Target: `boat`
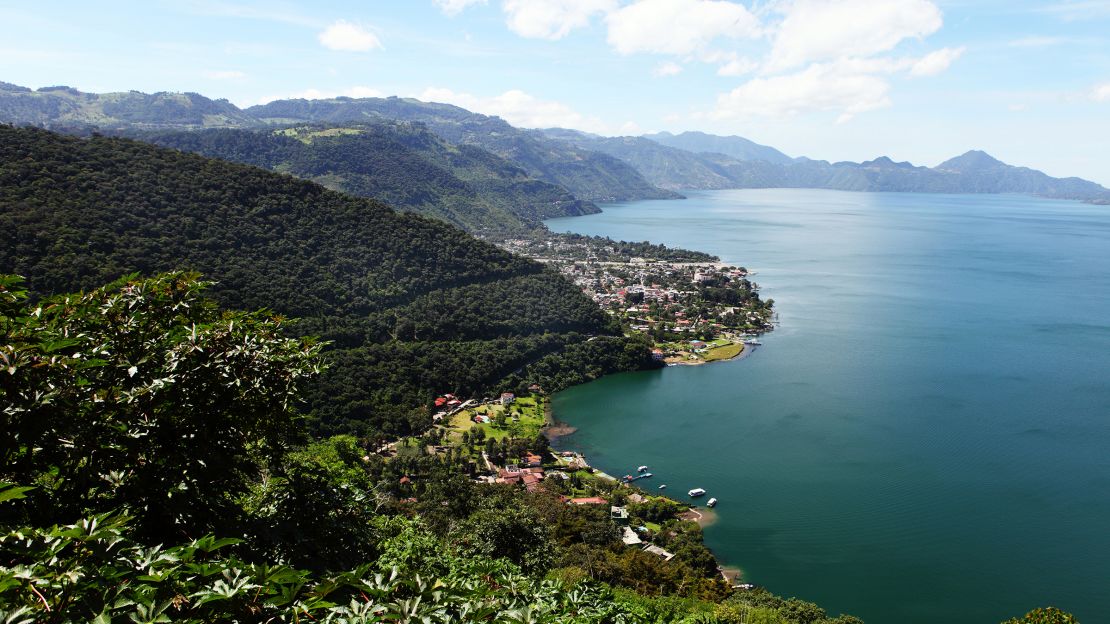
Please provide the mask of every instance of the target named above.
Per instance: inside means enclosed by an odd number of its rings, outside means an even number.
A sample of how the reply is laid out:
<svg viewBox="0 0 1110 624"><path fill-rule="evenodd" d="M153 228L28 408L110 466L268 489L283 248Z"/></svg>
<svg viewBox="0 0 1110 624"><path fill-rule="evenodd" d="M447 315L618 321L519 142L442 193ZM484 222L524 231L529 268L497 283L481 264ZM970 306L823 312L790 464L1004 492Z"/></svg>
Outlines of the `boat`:
<svg viewBox="0 0 1110 624"><path fill-rule="evenodd" d="M705 490L701 488L694 488L689 491L688 494L691 497L698 497L706 494Z"/></svg>
<svg viewBox="0 0 1110 624"><path fill-rule="evenodd" d="M746 340L745 339L744 344L752 346L762 346L762 344L760 341L752 339L753 340Z"/></svg>
<svg viewBox="0 0 1110 624"><path fill-rule="evenodd" d="M644 465L642 465L637 468L638 472L645 472L648 470L648 466Z"/></svg>
<svg viewBox="0 0 1110 624"><path fill-rule="evenodd" d="M662 484L657 488L661 490L666 489L667 485L666 484Z"/></svg>
<svg viewBox="0 0 1110 624"><path fill-rule="evenodd" d="M711 507L710 508L714 507L717 503L717 499L715 498L710 498L707 502L707 507Z"/></svg>
<svg viewBox="0 0 1110 624"><path fill-rule="evenodd" d="M649 478L653 476L653 474L649 472L646 472L641 475L641 476L645 478Z"/></svg>

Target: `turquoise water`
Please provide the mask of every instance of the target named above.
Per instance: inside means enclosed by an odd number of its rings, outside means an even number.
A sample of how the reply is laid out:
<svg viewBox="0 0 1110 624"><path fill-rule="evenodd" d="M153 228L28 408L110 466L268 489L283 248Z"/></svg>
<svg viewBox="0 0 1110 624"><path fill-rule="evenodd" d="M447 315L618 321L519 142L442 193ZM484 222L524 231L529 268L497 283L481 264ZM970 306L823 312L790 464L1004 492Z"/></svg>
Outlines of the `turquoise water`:
<svg viewBox="0 0 1110 624"><path fill-rule="evenodd" d="M1072 611L1086 624L1110 621L1110 208L1017 196L877 194L775 189L693 193L686 201L652 201L607 205L602 214L548 221L553 229L700 249L749 268L779 311L781 324L748 358L711 365L613 376L558 394L554 402L555 416L581 429L561 443L581 450L602 470L620 475L646 463L673 496L699 486L720 499L718 523L706 530L706 542L726 563L742 567L748 579L781 594L815 601L834 613L854 613L872 624L995 623L1036 606L1055 605Z"/></svg>

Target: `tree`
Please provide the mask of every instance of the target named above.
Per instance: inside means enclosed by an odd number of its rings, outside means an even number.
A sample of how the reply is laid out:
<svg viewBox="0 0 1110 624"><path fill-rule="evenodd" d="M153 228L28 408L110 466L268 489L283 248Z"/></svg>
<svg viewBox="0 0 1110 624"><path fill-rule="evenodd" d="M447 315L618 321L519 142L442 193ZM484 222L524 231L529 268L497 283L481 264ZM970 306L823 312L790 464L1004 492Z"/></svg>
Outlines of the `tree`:
<svg viewBox="0 0 1110 624"><path fill-rule="evenodd" d="M6 371L0 378L6 404L0 418L0 480L37 486L21 509L36 524L72 521L88 512L127 507L136 517L136 533L147 540L168 540L226 528L239 520L236 500L245 494L264 466L279 459L298 434L295 408L299 384L322 369L318 356L321 345L310 339L291 339L282 334L284 319L264 313L222 312L201 295L207 284L191 273L169 273L145 280L132 276L88 293L53 297L31 304L16 277L0 276L0 358Z"/></svg>
<svg viewBox="0 0 1110 624"><path fill-rule="evenodd" d="M451 540L457 552L463 557L496 559L505 558L530 573L542 572L549 568L555 559L554 544L549 529L535 510L523 504L514 504L507 506L488 506L478 510L452 531Z"/></svg>

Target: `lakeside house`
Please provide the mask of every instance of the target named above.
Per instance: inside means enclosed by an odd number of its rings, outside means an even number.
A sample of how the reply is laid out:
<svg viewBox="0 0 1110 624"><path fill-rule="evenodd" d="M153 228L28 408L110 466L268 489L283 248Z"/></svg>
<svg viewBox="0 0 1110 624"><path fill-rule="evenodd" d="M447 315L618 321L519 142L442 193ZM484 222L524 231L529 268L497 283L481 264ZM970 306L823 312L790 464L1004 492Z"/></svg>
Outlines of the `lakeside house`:
<svg viewBox="0 0 1110 624"><path fill-rule="evenodd" d="M509 392L501 393L500 401L503 406L511 405L515 400L515 395Z"/></svg>
<svg viewBox="0 0 1110 624"><path fill-rule="evenodd" d="M653 544L648 544L644 549L644 551L654 554L660 557L665 561L670 561L675 555L665 550L660 547Z"/></svg>
<svg viewBox="0 0 1110 624"><path fill-rule="evenodd" d="M639 536L630 527L624 526L622 532L622 542L627 546L637 546L643 543Z"/></svg>
<svg viewBox="0 0 1110 624"><path fill-rule="evenodd" d="M629 513L626 507L620 506L611 506L610 516L613 521L619 524L627 524L629 521Z"/></svg>
<svg viewBox="0 0 1110 624"><path fill-rule="evenodd" d="M606 499L594 496L596 497L571 498L568 502L569 504L578 505L604 505L609 503Z"/></svg>

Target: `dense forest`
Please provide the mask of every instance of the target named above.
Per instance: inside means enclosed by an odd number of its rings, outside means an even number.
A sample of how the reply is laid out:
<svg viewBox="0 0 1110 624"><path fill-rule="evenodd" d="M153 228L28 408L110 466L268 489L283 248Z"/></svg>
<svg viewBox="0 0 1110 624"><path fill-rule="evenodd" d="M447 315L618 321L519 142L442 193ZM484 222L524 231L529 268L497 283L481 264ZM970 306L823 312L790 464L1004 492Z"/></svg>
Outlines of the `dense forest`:
<svg viewBox="0 0 1110 624"><path fill-rule="evenodd" d="M0 270L23 275L33 296L91 288L133 272L148 274L177 269L197 270L215 283L211 293L222 304L241 309L267 309L303 320L287 329L295 335L317 335L332 344L326 356L337 364L303 392L311 401L308 408L321 431L349 431L366 435L406 433L428 421L427 403L439 392L474 394L499 389L507 377L594 335L615 335L620 329L570 283L534 262L511 255L439 221L397 212L375 201L343 195L296 178L118 138L73 138L40 130L0 127ZM653 364L647 349L605 365L558 359L574 369L604 373L612 363L636 369Z"/></svg>
<svg viewBox="0 0 1110 624"><path fill-rule="evenodd" d="M248 108L243 111L268 124L343 123L362 122L385 119L421 122L438 135L456 145L475 145L516 163L536 179L562 186L582 200L599 201L678 198L678 194L655 187L631 166L612 156L551 140L514 127L500 118L478 114L452 105L424 102L409 98L366 98L356 99L341 97L327 100L280 100Z"/></svg>
<svg viewBox="0 0 1110 624"><path fill-rule="evenodd" d="M163 146L288 173L317 182L334 190L379 200L395 208L441 219L473 233L522 233L536 228L543 219L599 212L593 203L581 201L557 186L531 178L522 168L473 145L451 145L428 130L423 124L383 121L373 124L338 126L306 126L274 130L244 130L222 129L134 134L135 138Z"/></svg>

